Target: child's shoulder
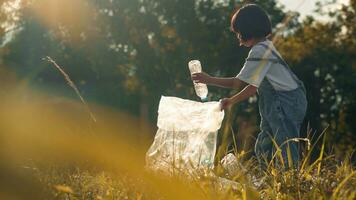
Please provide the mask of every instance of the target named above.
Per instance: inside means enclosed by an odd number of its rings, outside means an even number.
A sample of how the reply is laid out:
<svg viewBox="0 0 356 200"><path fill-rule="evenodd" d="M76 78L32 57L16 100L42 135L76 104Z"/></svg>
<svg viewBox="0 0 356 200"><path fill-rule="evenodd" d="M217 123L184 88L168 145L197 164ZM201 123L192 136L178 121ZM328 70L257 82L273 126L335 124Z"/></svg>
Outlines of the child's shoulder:
<svg viewBox="0 0 356 200"><path fill-rule="evenodd" d="M274 47L273 42L269 40L265 40L265 41L260 42L256 44L250 49L248 57L256 57L261 58L259 57L264 57L269 56L265 53L271 52L267 49L274 49Z"/></svg>

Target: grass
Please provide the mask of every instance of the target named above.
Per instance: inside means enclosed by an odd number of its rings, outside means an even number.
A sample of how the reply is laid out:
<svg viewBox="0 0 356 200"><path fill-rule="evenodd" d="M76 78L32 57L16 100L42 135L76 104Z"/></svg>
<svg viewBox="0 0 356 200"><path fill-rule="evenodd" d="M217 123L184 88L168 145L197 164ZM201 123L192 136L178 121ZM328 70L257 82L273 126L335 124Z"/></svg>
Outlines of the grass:
<svg viewBox="0 0 356 200"><path fill-rule="evenodd" d="M234 151L238 162L234 164L236 169L233 173L228 171L220 164L213 170L196 170L190 177L176 169L174 176L168 177L158 173L152 173L144 168L144 156L150 142L140 142L139 138L154 132L155 128L145 129L138 125L139 120L126 114L115 112L110 108L91 105L92 110L98 121L94 123L87 117L87 113L80 102L62 99L58 99L21 88L19 91L8 93L0 99L0 143L1 147L0 156L0 199L137 199L288 199L356 199L356 176L354 168L351 162L351 155L345 155L344 160L339 160L331 153L325 153L325 131L319 138L322 142L320 155L315 161L311 160L311 152L317 148L316 142L303 151L303 159L300 165L300 171L290 170L282 170L273 162L269 163L268 169L264 172L258 171L256 159L252 158L246 158L246 153ZM302 138L299 142L309 142ZM232 129L224 128L230 133ZM280 157L275 156L276 163Z"/></svg>
<svg viewBox="0 0 356 200"><path fill-rule="evenodd" d="M335 160L331 155L320 162L323 163L320 172L318 172L318 166L314 164L314 169L312 170L298 172L293 170L285 171L281 171L273 167L263 174L254 167L255 161L253 159L245 161L246 165L250 170L247 174L239 170L233 177L227 174L223 175L226 179L219 180L219 178L208 173L197 173L197 179L184 179L178 176L164 178L158 182L165 181L173 187L185 185L185 188L181 188L176 191L168 186L167 191L158 190L152 187L150 182L145 182L144 178L133 177L128 174L122 173L118 174L113 171L105 169L98 169L91 165L86 167L54 165L51 167L33 167L34 176L45 186L44 189L46 195L57 199L181 199L174 196L180 197L179 192L185 192L188 197L194 197L200 199L351 199L355 199L356 174L351 165L348 156L343 162ZM237 186L229 180L233 180L239 183Z"/></svg>

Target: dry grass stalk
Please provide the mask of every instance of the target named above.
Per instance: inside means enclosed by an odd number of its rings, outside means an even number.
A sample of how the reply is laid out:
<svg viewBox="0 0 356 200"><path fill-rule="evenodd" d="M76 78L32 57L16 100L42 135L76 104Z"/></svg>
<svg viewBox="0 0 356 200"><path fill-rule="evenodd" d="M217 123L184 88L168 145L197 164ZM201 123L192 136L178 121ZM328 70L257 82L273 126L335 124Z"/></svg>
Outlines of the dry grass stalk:
<svg viewBox="0 0 356 200"><path fill-rule="evenodd" d="M61 73L64 77L70 87L73 88L77 95L80 99L81 101L84 105L92 120L95 122L97 121L94 115L91 111L88 105L84 99L81 95L78 89L74 83L70 78L68 74L50 57L48 56L43 60L46 60L54 65Z"/></svg>

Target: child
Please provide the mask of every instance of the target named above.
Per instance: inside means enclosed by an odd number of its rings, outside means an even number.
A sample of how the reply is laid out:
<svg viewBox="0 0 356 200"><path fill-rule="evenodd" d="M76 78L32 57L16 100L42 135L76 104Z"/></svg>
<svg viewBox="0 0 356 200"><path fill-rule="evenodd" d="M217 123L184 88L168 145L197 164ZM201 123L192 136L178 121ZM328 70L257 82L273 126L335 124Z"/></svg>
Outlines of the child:
<svg viewBox="0 0 356 200"><path fill-rule="evenodd" d="M261 167L265 169L266 165L272 158L275 152L275 148L272 138L282 150L282 154L284 165L288 168L289 162L293 162L294 167L298 167L299 155L297 142L290 139L299 138L299 131L306 112L307 103L304 85L291 70L274 47L272 42L266 38L271 34L271 23L269 18L264 10L255 4L248 4L238 10L231 19L231 29L236 35L241 46L252 47L249 53L245 63L239 74L235 77L225 78L212 77L205 73L196 73L192 75L193 81L221 87L234 88L241 88L241 86L246 85L240 92L229 98L225 98L221 100L221 108L225 109L252 96L257 92L259 99L259 110L261 118L260 127L261 131L258 135L255 146L255 152ZM290 149L292 160L288 159L287 148Z"/></svg>

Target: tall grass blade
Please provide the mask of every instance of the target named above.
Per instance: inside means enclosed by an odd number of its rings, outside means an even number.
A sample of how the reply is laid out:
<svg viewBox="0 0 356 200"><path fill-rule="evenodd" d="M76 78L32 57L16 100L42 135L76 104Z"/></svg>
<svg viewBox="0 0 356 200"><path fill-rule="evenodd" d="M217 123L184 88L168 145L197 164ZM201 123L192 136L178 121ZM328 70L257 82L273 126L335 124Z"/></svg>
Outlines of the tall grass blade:
<svg viewBox="0 0 356 200"><path fill-rule="evenodd" d="M70 78L68 74L50 57L48 56L44 59L46 60L54 65L60 72L63 75L69 86L73 88L77 95L80 99L81 101L84 105L92 120L95 122L97 121L94 115L91 111L88 105L84 99L81 95L78 89L74 83Z"/></svg>
<svg viewBox="0 0 356 200"><path fill-rule="evenodd" d="M303 171L305 168L310 159L311 154L317 143L320 139L326 132L327 128L328 130L329 124L318 137L316 141L315 141L305 157L301 166L300 170Z"/></svg>
<svg viewBox="0 0 356 200"><path fill-rule="evenodd" d="M282 150L279 145L278 145L273 137L269 134L269 136L273 144L276 149L276 152L275 153L278 157L283 167L284 169L285 167L285 165L284 160L282 154Z"/></svg>
<svg viewBox="0 0 356 200"><path fill-rule="evenodd" d="M290 146L288 142L287 144L287 156L289 169L290 168L294 167L293 166L293 161L290 149Z"/></svg>
<svg viewBox="0 0 356 200"><path fill-rule="evenodd" d="M317 174L319 175L320 174L321 164L323 162L321 162L323 158L324 150L325 146L326 134L324 134L323 142L322 145L318 160L320 160L320 162L318 164Z"/></svg>

